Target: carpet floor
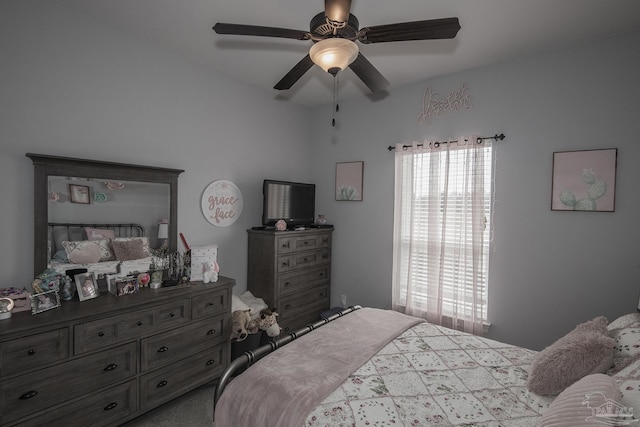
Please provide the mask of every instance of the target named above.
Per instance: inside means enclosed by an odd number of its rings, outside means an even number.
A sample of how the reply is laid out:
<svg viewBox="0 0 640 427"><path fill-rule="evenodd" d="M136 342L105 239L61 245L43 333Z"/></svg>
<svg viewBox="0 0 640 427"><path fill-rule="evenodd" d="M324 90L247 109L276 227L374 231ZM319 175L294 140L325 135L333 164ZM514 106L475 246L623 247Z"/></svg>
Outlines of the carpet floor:
<svg viewBox="0 0 640 427"><path fill-rule="evenodd" d="M122 427L176 427L180 426L199 427L209 427L213 426L213 404L215 389L215 382L196 389L153 410L133 420L122 425Z"/></svg>

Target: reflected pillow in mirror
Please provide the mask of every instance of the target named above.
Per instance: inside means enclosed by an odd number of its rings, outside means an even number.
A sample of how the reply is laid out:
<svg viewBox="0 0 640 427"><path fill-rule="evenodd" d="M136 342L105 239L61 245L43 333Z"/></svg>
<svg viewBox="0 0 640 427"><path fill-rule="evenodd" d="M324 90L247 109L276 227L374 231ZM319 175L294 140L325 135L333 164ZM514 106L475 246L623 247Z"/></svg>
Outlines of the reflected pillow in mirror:
<svg viewBox="0 0 640 427"><path fill-rule="evenodd" d="M152 256L151 250L150 249L149 242L148 238L143 236L144 237L119 237L114 240L120 242L127 241L131 241L138 240L142 242L142 247L146 257Z"/></svg>
<svg viewBox="0 0 640 427"><path fill-rule="evenodd" d="M85 227L85 230L88 240L97 240L110 239L112 240L116 238L114 230L93 228L89 227Z"/></svg>
<svg viewBox="0 0 640 427"><path fill-rule="evenodd" d="M62 243L65 248L68 260L72 263L77 264L86 264L99 262L101 255L101 251L98 245L91 241L71 242L66 241Z"/></svg>
<svg viewBox="0 0 640 427"><path fill-rule="evenodd" d="M72 260L72 253L76 251L83 251L87 250L94 251L93 247L97 247L99 251L99 259L91 262L101 262L114 260L114 257L110 247L110 240L104 239L106 240L97 240L93 241L89 240L77 241L63 241L62 244L66 252L69 259L72 263L79 263Z"/></svg>
<svg viewBox="0 0 640 427"><path fill-rule="evenodd" d="M120 261L136 260L139 259L146 258L143 248L143 242L137 238L136 240L122 241L116 240L112 242L113 249L117 260Z"/></svg>

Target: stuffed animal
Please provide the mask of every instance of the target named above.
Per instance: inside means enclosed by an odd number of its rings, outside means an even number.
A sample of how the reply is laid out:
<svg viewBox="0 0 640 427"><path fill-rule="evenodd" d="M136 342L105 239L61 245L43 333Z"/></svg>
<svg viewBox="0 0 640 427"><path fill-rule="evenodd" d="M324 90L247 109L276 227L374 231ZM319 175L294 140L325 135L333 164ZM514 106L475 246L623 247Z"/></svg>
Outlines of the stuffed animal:
<svg viewBox="0 0 640 427"><path fill-rule="evenodd" d="M232 313L231 322L232 320L231 341L242 341L246 339L248 335L248 329L251 321L250 310L237 310Z"/></svg>
<svg viewBox="0 0 640 427"><path fill-rule="evenodd" d="M262 310L257 318L251 321L249 328L250 330L254 328L265 331L269 337L275 337L281 334L281 329L277 322L277 318L278 314L275 308L271 309L266 308Z"/></svg>
<svg viewBox="0 0 640 427"><path fill-rule="evenodd" d="M203 267L203 283L216 282L218 279L219 266L215 260L204 262Z"/></svg>

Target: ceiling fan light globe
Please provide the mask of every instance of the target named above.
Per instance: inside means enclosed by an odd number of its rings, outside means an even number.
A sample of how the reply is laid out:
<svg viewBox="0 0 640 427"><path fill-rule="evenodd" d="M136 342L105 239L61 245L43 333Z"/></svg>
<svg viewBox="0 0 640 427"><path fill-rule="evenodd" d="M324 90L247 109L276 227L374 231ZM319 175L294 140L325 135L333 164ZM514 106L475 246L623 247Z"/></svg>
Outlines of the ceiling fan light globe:
<svg viewBox="0 0 640 427"><path fill-rule="evenodd" d="M359 49L356 43L350 40L341 38L328 38L315 43L310 49L309 54L313 62L326 72L332 69L338 68L342 70L346 69L357 57L359 53Z"/></svg>

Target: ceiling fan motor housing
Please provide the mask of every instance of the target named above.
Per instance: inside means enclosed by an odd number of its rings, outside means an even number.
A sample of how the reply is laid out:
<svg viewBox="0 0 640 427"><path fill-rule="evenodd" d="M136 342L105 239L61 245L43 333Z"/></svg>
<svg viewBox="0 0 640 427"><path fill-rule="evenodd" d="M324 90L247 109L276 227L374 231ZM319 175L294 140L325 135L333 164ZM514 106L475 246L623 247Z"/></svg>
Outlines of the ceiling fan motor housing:
<svg viewBox="0 0 640 427"><path fill-rule="evenodd" d="M330 37L338 37L348 39L352 41L356 40L359 27L359 21L353 14L349 14L349 20L341 25L337 25L328 20L324 12L322 12L313 17L310 23L310 32L314 39L322 39Z"/></svg>

